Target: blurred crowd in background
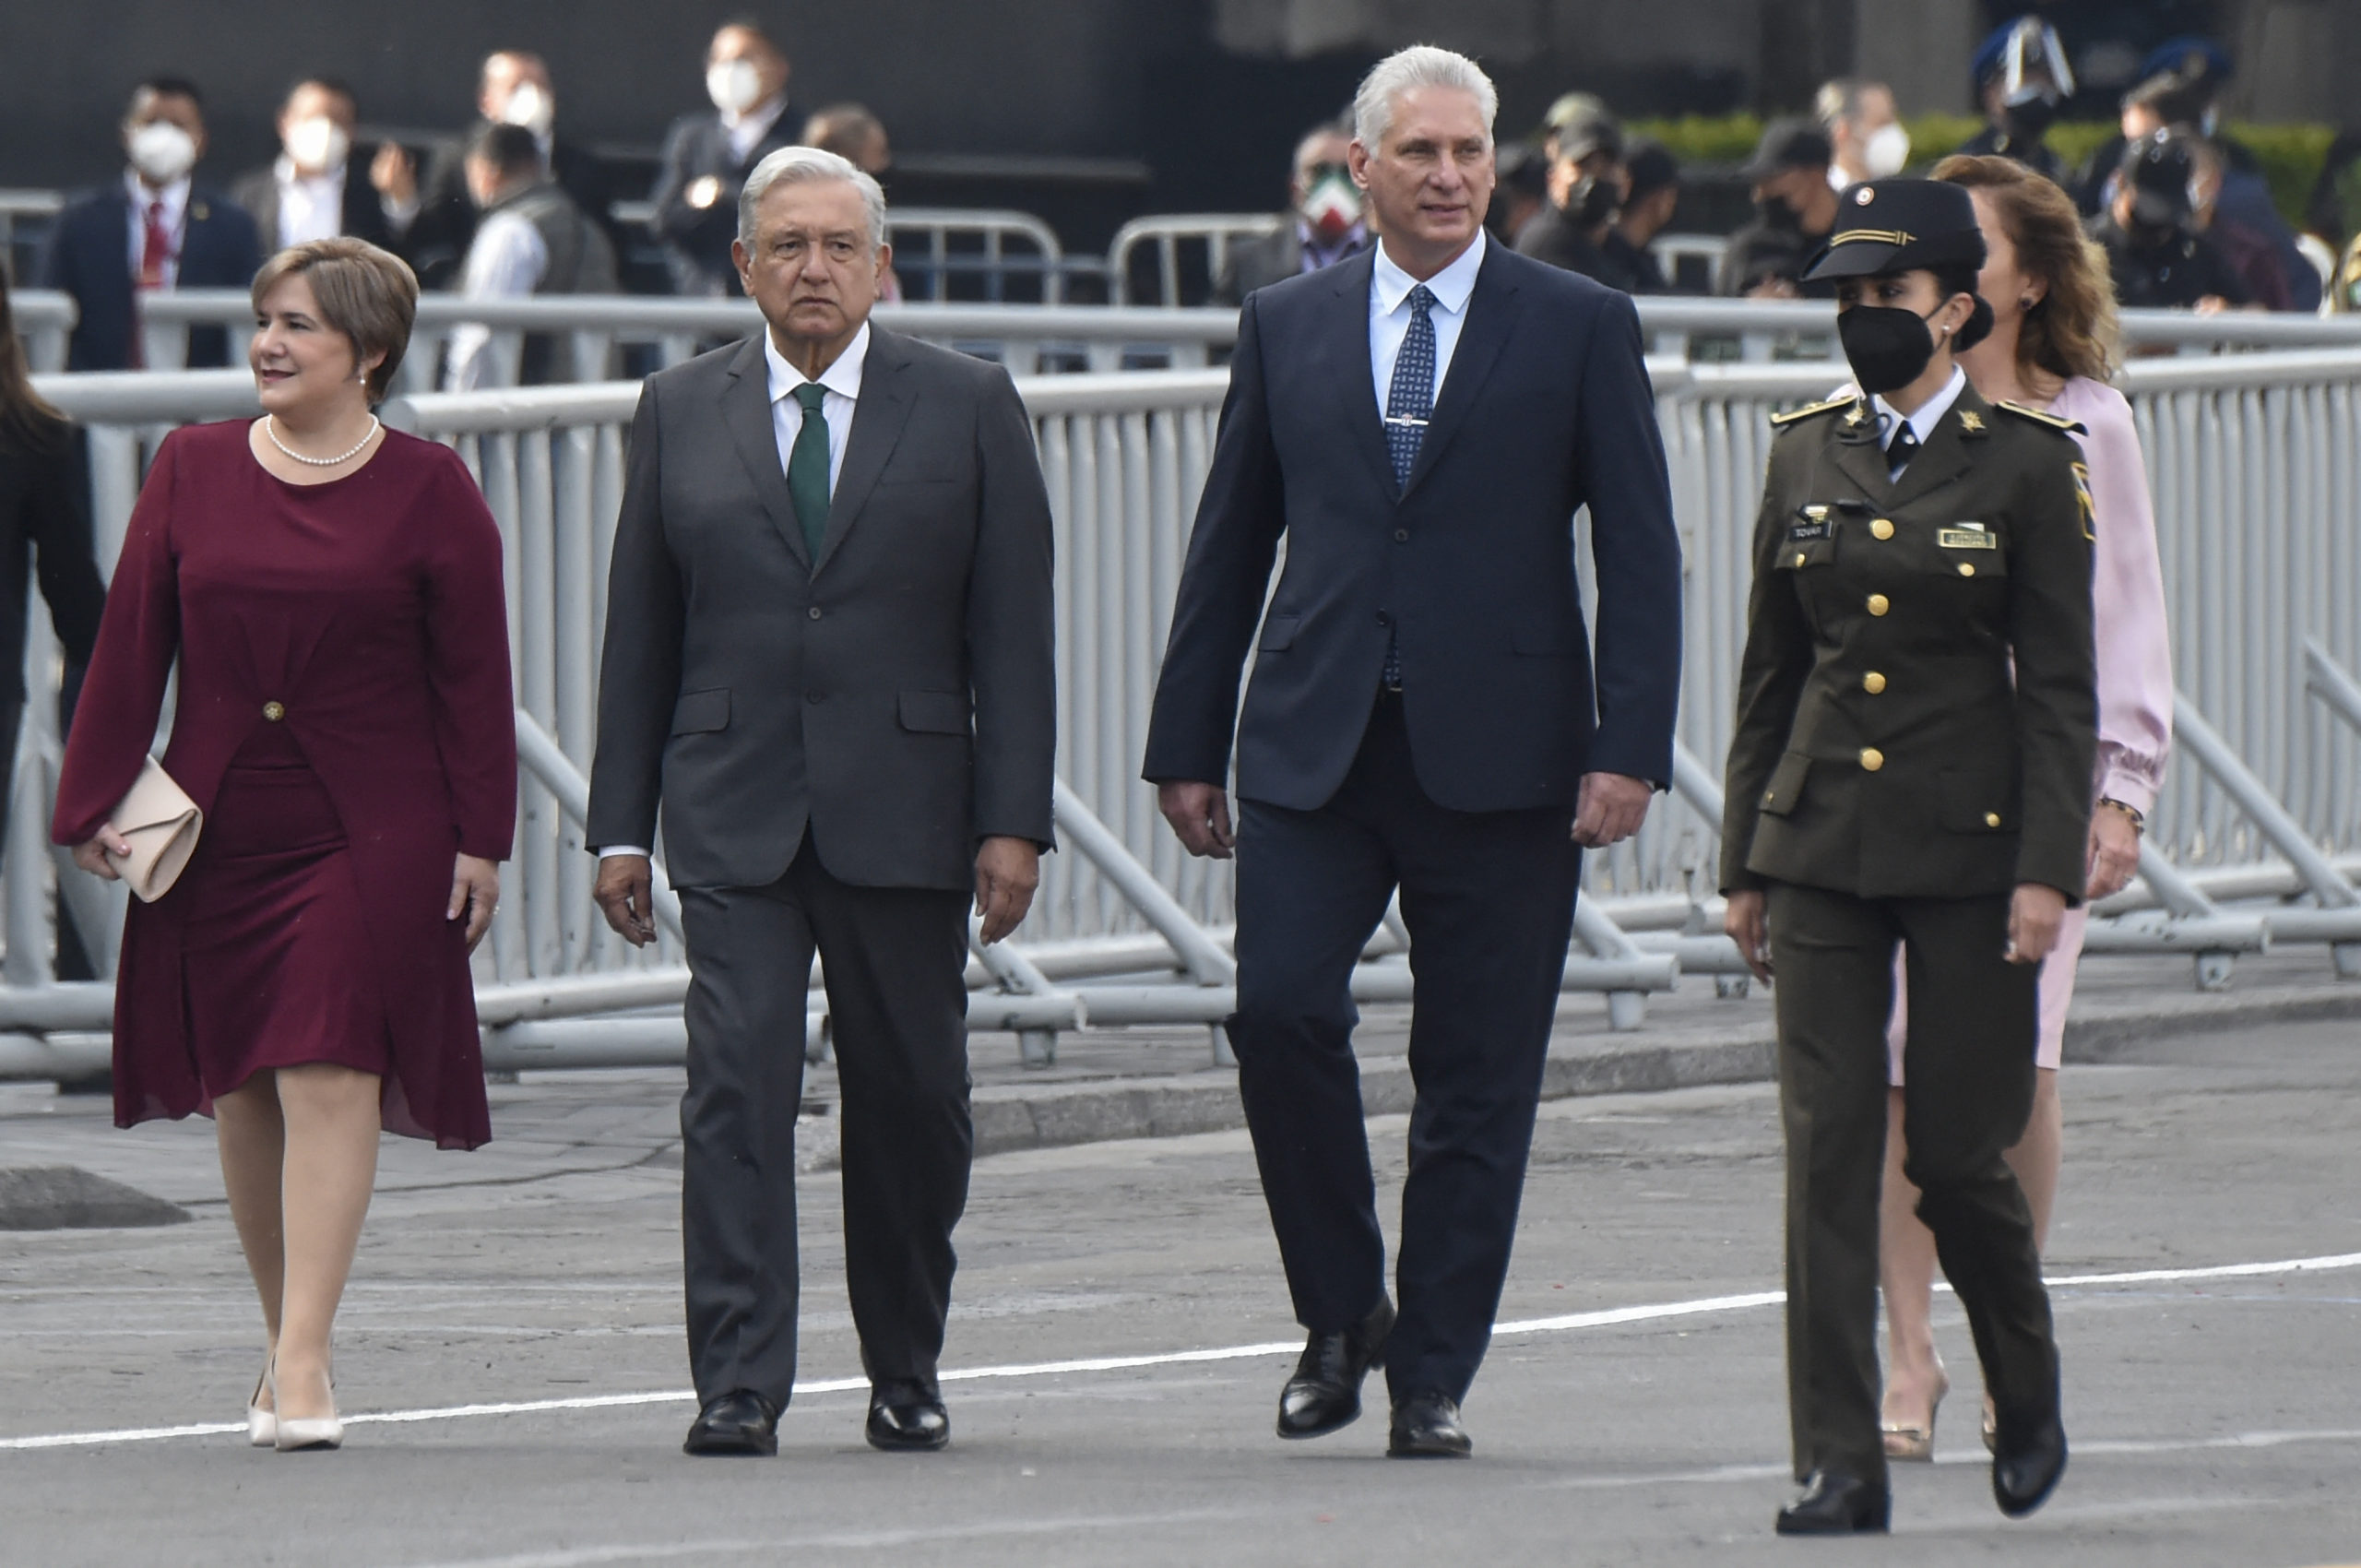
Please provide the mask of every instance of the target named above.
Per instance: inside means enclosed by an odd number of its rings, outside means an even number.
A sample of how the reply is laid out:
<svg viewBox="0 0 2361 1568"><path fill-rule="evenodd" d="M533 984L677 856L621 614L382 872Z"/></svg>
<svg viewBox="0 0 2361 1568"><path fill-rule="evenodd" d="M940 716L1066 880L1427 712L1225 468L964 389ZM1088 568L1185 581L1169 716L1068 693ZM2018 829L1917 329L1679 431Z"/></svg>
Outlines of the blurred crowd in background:
<svg viewBox="0 0 2361 1568"><path fill-rule="evenodd" d="M633 291L718 297L738 291L730 254L742 179L770 150L798 142L827 148L885 178L894 160L887 126L857 103L807 109L793 100L789 53L754 21L735 21L714 33L705 54L706 105L675 120L651 189L625 188L612 165L555 132L560 86L536 53L504 49L482 61L473 124L430 146L359 144L362 105L354 85L321 77L295 83L278 113L279 158L219 187L208 182L205 97L195 81L152 77L133 93L121 130L128 163L119 183L74 196L57 215L28 282L74 294L81 311L68 358L71 369L136 368L136 296L142 290L244 286L267 254L334 233L366 238L407 258L426 288L481 298ZM1928 168L1951 150L2006 155L2035 169L2072 193L2108 256L2122 303L2196 311L2361 309L2361 138L2346 136L2329 148L2300 222L2276 207L2255 155L2222 125L2218 107L2236 64L2217 42L2189 36L2155 49L2120 105L2120 132L2072 168L2047 139L2077 84L2054 30L2029 16L1994 31L1972 64L1985 128L1961 148L1915 147L1904 123L1911 107L1880 81L1840 78L1822 85L1807 113L1771 121L1740 172L1754 203L1750 221L1685 265L1666 243L1684 190L1684 166L1666 147L1629 131L1604 98L1577 92L1558 100L1535 135L1502 140L1491 228L1516 249L1626 291L1796 299L1823 291L1798 279L1852 183ZM1271 232L1227 246L1212 283L1214 299L1234 303L1259 285L1348 256L1372 238L1347 164L1349 127L1336 119L1311 126L1293 152L1289 208ZM446 383L469 386L481 341L461 338L447 357ZM221 363L228 343L218 330L191 338L190 364Z"/></svg>

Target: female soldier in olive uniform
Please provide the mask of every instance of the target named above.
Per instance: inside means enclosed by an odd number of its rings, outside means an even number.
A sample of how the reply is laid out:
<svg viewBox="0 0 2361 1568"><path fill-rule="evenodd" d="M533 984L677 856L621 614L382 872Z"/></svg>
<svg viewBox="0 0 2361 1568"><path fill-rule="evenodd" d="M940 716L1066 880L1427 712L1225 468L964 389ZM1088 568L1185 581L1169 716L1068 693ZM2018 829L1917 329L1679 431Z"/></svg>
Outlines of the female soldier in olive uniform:
<svg viewBox="0 0 2361 1568"><path fill-rule="evenodd" d="M1885 1134L1886 1043L1896 943L1904 947L1912 1031L1905 1054L1907 1166L1943 1266L1965 1310L1999 1417L1992 1487L2004 1513L2022 1516L2045 1501L2066 1464L2056 1352L2029 1212L2003 1155L2025 1127L2035 1084L2037 966L2083 885L2095 716L2088 500L2064 421L1977 397L1952 359L1989 330L1990 308L1973 292L1985 249L1966 191L1928 181L1887 179L1846 190L1837 228L1806 276L1840 279L1840 335L1862 393L1781 416L1754 542L1755 576L1728 779L1723 873L1730 932L1764 980L1775 971L1783 1112L1787 1146L1788 1357L1796 1474L1806 1489L1777 1518L1782 1534L1884 1530L1890 1512L1875 1349L1879 1191Z"/></svg>

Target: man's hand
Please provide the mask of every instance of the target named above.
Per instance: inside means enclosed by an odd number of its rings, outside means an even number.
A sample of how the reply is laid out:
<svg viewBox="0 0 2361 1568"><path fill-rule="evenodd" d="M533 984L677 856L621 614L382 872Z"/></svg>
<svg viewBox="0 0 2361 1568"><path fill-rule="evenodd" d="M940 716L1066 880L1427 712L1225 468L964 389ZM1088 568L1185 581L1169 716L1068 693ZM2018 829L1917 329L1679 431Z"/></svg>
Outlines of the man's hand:
<svg viewBox="0 0 2361 1568"><path fill-rule="evenodd" d="M1221 786L1201 781L1166 781L1158 787L1159 810L1192 856L1231 859L1236 841L1226 793Z"/></svg>
<svg viewBox="0 0 2361 1568"><path fill-rule="evenodd" d="M2014 890L2009 917L2007 959L2016 964L2038 964L2050 953L2056 943L2066 903L2066 895L2058 890L2040 884L2019 884Z"/></svg>
<svg viewBox="0 0 2361 1568"><path fill-rule="evenodd" d="M73 848L72 858L77 867L106 881L120 881L119 874L106 857L111 853L117 856L129 855L131 849L129 842L109 824L102 826L91 839Z"/></svg>
<svg viewBox="0 0 2361 1568"><path fill-rule="evenodd" d="M409 152L398 142L387 141L380 147L373 160L369 174L371 184L382 198L398 208L407 206L417 199L416 165Z"/></svg>
<svg viewBox="0 0 2361 1568"><path fill-rule="evenodd" d="M1029 909L1039 881L1039 847L1030 839L997 835L984 839L976 859L976 910L982 920L980 939L985 945L999 942L1019 924Z"/></svg>
<svg viewBox="0 0 2361 1568"><path fill-rule="evenodd" d="M655 941L657 933L652 907L652 865L647 856L616 855L600 859L593 896L612 930L636 948Z"/></svg>
<svg viewBox="0 0 2361 1568"><path fill-rule="evenodd" d="M2102 806L2094 812L2090 828L2087 900L2095 901L2119 892L2128 885L2139 867L2141 835L2129 814L2111 806Z"/></svg>
<svg viewBox="0 0 2361 1568"><path fill-rule="evenodd" d="M456 856L453 885L445 921L466 918L465 936L468 951L472 953L489 929L499 895L499 869L496 862L462 853Z"/></svg>
<svg viewBox="0 0 2361 1568"><path fill-rule="evenodd" d="M1755 978L1768 984L1773 979L1763 893L1756 890L1739 890L1727 895L1724 927Z"/></svg>
<svg viewBox="0 0 2361 1568"><path fill-rule="evenodd" d="M1614 773L1590 773L1583 776L1572 836L1576 843L1591 849L1605 848L1625 840L1638 831L1653 801L1654 789L1646 781Z"/></svg>

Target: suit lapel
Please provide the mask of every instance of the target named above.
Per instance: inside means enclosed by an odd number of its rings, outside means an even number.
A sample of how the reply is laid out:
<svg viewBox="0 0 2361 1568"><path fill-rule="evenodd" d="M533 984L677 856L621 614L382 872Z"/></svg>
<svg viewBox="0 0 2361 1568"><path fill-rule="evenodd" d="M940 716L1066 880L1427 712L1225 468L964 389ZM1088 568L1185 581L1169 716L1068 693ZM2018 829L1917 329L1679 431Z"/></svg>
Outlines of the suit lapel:
<svg viewBox="0 0 2361 1568"><path fill-rule="evenodd" d="M1892 505L1898 508L1959 478L1972 464L1971 444L1963 434L1962 412L1970 411L1977 415L1979 425L1987 418L1987 407L1970 386L1964 386L1952 405L1938 422L1934 431L1894 483Z"/></svg>
<svg viewBox="0 0 2361 1568"><path fill-rule="evenodd" d="M910 416L915 398L904 377L911 358L896 336L872 327L869 351L863 362L860 394L856 402L845 456L833 493L815 573L825 566L842 542L879 480Z"/></svg>
<svg viewBox="0 0 2361 1568"><path fill-rule="evenodd" d="M1466 317L1441 386L1428 428L1404 493L1416 489L1467 418L1497 357L1510 337L1520 308L1515 284L1503 278L1493 247L1489 244L1466 305Z"/></svg>
<svg viewBox="0 0 2361 1568"><path fill-rule="evenodd" d="M1375 245L1358 255L1326 269L1332 295L1327 307L1333 325L1316 339L1338 357L1323 368L1315 384L1342 389L1341 404L1353 444L1361 451L1389 499L1397 493L1393 460L1385 438L1378 391L1374 384L1370 343L1371 292Z"/></svg>
<svg viewBox="0 0 2361 1568"><path fill-rule="evenodd" d="M1856 483L1864 497L1882 506L1890 503L1893 488L1883 451L1876 437L1876 412L1865 398L1856 404L1862 419L1858 425L1850 424L1851 412L1840 418L1840 434L1830 442L1836 467Z"/></svg>
<svg viewBox="0 0 2361 1568"><path fill-rule="evenodd" d="M772 527L808 573L813 564L802 539L778 453L762 338L760 331L745 339L728 367L730 379L721 397L723 422Z"/></svg>

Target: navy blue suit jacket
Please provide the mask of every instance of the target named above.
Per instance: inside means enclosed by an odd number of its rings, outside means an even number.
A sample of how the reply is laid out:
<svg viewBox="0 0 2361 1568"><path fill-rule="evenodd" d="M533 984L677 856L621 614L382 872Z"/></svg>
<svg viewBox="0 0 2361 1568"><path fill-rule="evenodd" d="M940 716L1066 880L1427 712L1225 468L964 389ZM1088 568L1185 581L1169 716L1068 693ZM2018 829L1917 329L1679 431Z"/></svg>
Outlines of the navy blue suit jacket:
<svg viewBox="0 0 2361 1568"><path fill-rule="evenodd" d="M1216 450L1191 541L1152 718L1143 775L1152 781L1227 781L1235 722L1239 794L1285 808L1316 810L1335 794L1356 757L1378 690L1389 636L1398 636L1406 717L1418 782L1440 805L1465 813L1573 805L1584 772L1605 771L1668 781L1680 651L1681 560L1638 320L1628 296L1490 244L1407 489L1397 487L1382 431L1369 344L1371 254L1256 291L1246 301ZM1578 594L1572 517L1590 505L1599 619L1596 670ZM1240 722L1239 675L1260 617L1263 634ZM1287 566L1264 616L1265 587L1283 534Z"/></svg>
<svg viewBox="0 0 2361 1568"><path fill-rule="evenodd" d="M119 370L130 367L135 322L129 232L131 218L128 193L120 183L77 194L64 206L42 252L37 274L38 286L64 291L75 297L80 314L69 345L68 370ZM263 261L257 228L246 210L220 193L199 184L190 194L176 285L184 288L249 288ZM229 363L227 332L216 327L190 329L187 361L189 368L220 367Z"/></svg>

